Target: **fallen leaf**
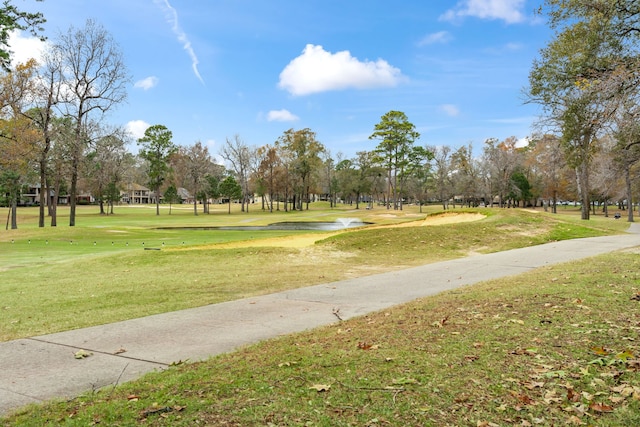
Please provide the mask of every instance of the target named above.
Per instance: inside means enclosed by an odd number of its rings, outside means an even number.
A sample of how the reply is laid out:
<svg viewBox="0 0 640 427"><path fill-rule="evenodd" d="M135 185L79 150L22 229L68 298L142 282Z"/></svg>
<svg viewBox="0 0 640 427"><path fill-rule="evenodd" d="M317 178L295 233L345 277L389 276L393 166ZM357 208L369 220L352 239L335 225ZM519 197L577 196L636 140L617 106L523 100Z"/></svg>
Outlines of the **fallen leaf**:
<svg viewBox="0 0 640 427"><path fill-rule="evenodd" d="M609 354L609 350L608 352L604 347L599 346L595 346L590 349L594 354L604 356Z"/></svg>
<svg viewBox="0 0 640 427"><path fill-rule="evenodd" d="M590 409L596 412L613 412L613 407L605 404L603 403L594 402L589 405Z"/></svg>
<svg viewBox="0 0 640 427"><path fill-rule="evenodd" d="M619 386L612 388L612 391L618 393L625 398L633 396L638 392L637 388L627 384L624 384Z"/></svg>
<svg viewBox="0 0 640 427"><path fill-rule="evenodd" d="M516 349L511 351L510 354L518 355L522 355L533 356L537 353L537 349L526 349L518 348Z"/></svg>
<svg viewBox="0 0 640 427"><path fill-rule="evenodd" d="M550 390L545 393L544 398L543 398L545 403L549 405L555 403L559 403L563 401L563 399L557 395L556 391L554 390Z"/></svg>
<svg viewBox="0 0 640 427"><path fill-rule="evenodd" d="M634 353L630 350L626 350L620 353L616 354L615 358L626 361L634 358Z"/></svg>
<svg viewBox="0 0 640 427"><path fill-rule="evenodd" d="M362 350L374 350L379 348L379 345L374 345L364 342L359 342L358 344L358 348Z"/></svg>
<svg viewBox="0 0 640 427"><path fill-rule="evenodd" d="M319 384L315 384L309 387L309 388L317 391L318 392L325 392L329 390L331 386L329 385Z"/></svg>
<svg viewBox="0 0 640 427"><path fill-rule="evenodd" d="M125 353L127 350L123 348L121 348L117 350L113 353L115 355Z"/></svg>
<svg viewBox="0 0 640 427"><path fill-rule="evenodd" d="M578 417L574 415L573 415L567 420L567 424L574 425L584 425L585 423Z"/></svg>
<svg viewBox="0 0 640 427"><path fill-rule="evenodd" d="M576 402L580 401L581 397L581 395L580 394L575 392L573 388L567 388L567 400L571 402Z"/></svg>
<svg viewBox="0 0 640 427"><path fill-rule="evenodd" d="M519 402L520 401L522 404L527 405L531 405L535 403L536 402L527 395L523 394L520 394L516 396Z"/></svg>
<svg viewBox="0 0 640 427"><path fill-rule="evenodd" d="M630 369L636 371L640 371L640 359L633 359L627 361L627 365L629 368Z"/></svg>
<svg viewBox="0 0 640 427"><path fill-rule="evenodd" d="M581 394L583 398L587 401L592 401L594 397L593 395L585 391L584 390Z"/></svg>
<svg viewBox="0 0 640 427"><path fill-rule="evenodd" d="M539 382L533 381L531 382L525 383L524 386L530 390L532 390L536 388L539 388L544 387L545 383L543 382Z"/></svg>
<svg viewBox="0 0 640 427"><path fill-rule="evenodd" d="M83 359L91 356L94 354L91 352L89 352L85 350L78 350L74 355L75 359Z"/></svg>

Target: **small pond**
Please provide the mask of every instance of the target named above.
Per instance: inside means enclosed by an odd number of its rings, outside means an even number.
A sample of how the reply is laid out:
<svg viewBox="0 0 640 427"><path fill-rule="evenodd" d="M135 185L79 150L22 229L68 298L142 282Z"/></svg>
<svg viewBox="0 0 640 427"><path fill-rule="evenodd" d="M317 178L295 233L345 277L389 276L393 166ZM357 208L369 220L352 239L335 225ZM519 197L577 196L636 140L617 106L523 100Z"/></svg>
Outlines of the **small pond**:
<svg viewBox="0 0 640 427"><path fill-rule="evenodd" d="M246 231L284 230L288 230L297 231L301 230L320 231L333 231L364 226L371 224L354 218L340 218L332 222L280 222L262 226L218 226L206 227L179 227L183 230L223 230Z"/></svg>

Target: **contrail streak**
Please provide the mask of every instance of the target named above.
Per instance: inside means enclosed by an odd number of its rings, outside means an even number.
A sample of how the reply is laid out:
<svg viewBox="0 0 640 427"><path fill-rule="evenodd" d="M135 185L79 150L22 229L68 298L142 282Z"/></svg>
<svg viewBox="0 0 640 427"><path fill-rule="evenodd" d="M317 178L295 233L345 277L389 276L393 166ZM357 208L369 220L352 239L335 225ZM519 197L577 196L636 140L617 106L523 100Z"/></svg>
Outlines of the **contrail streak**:
<svg viewBox="0 0 640 427"><path fill-rule="evenodd" d="M191 43L186 34L181 28L178 21L178 15L176 9L172 7L168 0L154 0L154 2L164 10L166 15L167 21L171 26L173 32L177 37L178 41L182 43L183 48L191 59L193 72L203 85L204 81L199 73L198 66L199 62L196 54L191 45Z"/></svg>

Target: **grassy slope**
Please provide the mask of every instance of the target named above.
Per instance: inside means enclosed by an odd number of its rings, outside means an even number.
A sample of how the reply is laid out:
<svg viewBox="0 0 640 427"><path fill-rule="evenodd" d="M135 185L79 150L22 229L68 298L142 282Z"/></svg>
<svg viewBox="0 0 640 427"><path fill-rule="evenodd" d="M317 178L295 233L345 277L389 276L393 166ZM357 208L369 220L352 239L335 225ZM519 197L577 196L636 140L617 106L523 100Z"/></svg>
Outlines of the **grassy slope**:
<svg viewBox="0 0 640 427"><path fill-rule="evenodd" d="M269 341L205 363L177 367L118 388L85 396L73 402L33 408L6 422L18 425L86 425L98 422L107 425L422 425L621 425L639 425L638 349L636 341L640 323L636 301L629 299L639 290L637 253L627 253L538 271L512 279L488 283L426 299L319 330ZM365 230L333 237L313 247L311 261L298 261L293 271L316 271L318 259L330 259L335 268L322 269L339 272L354 264L359 266L345 274L375 271L465 254L471 251L493 251L561 238L603 234L605 227L622 225L597 219L586 224L569 218L503 211L480 222L444 226ZM273 255L273 263L285 253L291 263L309 249L251 248L214 251L212 255L249 263ZM161 261L130 252L118 262L156 270ZM152 256L178 257L195 251L161 252ZM207 287L188 286L191 292L205 292ZM311 273L308 282L329 279ZM111 312L121 305L115 296ZM229 298L236 287L230 281ZM270 277L263 269L258 277Z"/></svg>
<svg viewBox="0 0 640 427"><path fill-rule="evenodd" d="M571 217L558 218L543 214L514 211L485 210L487 218L483 221L430 227L371 228L331 236L311 247L295 248L251 247L236 248L218 247L216 243L241 239L279 236L284 232L243 232L156 230L153 216L133 217L134 228L108 222L113 218L87 218L88 226L55 230L31 228L21 232L26 235L10 237L16 242L4 241L0 245L7 253L3 260L5 271L0 271L0 298L3 308L0 312L0 323L7 325L0 332L0 341L89 326L273 292L289 288L323 283L467 255L471 252L495 251L541 243L571 236L584 237L610 232L576 223ZM227 215L194 219L222 224ZM157 221L171 222L176 225L175 219L162 217ZM416 220L417 215L408 213L404 220ZM326 218L328 212L322 211L316 217ZM236 221L248 219L238 215L232 217ZM182 222L194 221L193 217L183 217ZM163 248L159 251L143 250L150 247ZM620 224L609 219L608 225Z"/></svg>

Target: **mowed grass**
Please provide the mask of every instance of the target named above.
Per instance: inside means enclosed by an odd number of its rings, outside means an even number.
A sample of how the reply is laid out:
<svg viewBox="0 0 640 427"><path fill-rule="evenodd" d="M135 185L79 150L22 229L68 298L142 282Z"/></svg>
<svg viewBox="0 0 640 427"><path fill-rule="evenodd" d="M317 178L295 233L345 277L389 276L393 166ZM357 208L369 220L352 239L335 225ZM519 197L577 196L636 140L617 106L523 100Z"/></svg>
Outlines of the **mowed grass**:
<svg viewBox="0 0 640 427"><path fill-rule="evenodd" d="M37 209L21 209L20 229L0 232L0 337L2 341L96 325L300 287L413 266L445 259L542 243L563 238L594 236L621 231L626 224L609 218L598 218L587 223L581 222L573 215L553 215L516 210L485 209L478 211L487 216L481 221L435 226L422 226L426 213L409 206L402 211L390 211L381 207L372 210L334 209L314 204L311 211L268 214L253 207L252 212L227 214L225 205L212 214L193 216L191 209L173 209L169 216L166 208L156 217L154 208L116 208L116 215L99 216L96 207L82 207L76 227L37 228ZM291 239L311 232L259 231L183 230L179 228L268 223L284 221L329 221L346 216L359 218L376 225L340 233L314 233L320 241L311 246L299 247L258 246L258 242L278 237ZM245 242L241 247L234 247L233 242ZM432 215L442 214L431 207ZM411 226L388 227L400 224Z"/></svg>
<svg viewBox="0 0 640 427"><path fill-rule="evenodd" d="M334 426L430 425L435 426L546 425L639 425L640 394L637 338L640 322L636 298L639 286L638 254L632 251L539 270L510 279L490 282L445 293L317 330L271 340L201 363L176 366L130 383L81 396L70 401L28 407L0 423L14 425L281 426L285 425ZM577 237L585 237L622 232L627 224L600 217L584 223L573 214L561 215L494 209L480 210L487 218L475 222L422 227L423 214L409 209L402 213L378 209L358 212L323 209L283 216L310 219L356 216L383 226L415 221L402 227L375 227L329 235L311 247L237 246L223 242L279 237L280 233L250 236L203 231L156 230L157 224L198 225L251 222L277 222L282 216L255 214L162 217L125 211L113 217L100 217L85 210L77 228L38 229L31 223L2 235L1 322L13 329L8 338L72 328L224 300L457 257ZM142 243L159 248L159 252L143 250Z"/></svg>
<svg viewBox="0 0 640 427"><path fill-rule="evenodd" d="M638 338L640 327L640 250L636 249L540 269L514 277L487 282L451 291L311 331L265 341L204 362L179 365L120 386L92 392L69 401L26 408L3 422L17 426L77 426L98 425L123 426L394 426L640 426L640 364ZM476 224L480 227L512 229L517 223L523 235L543 226L566 235L570 229L585 235L595 231L570 220L556 218L539 222L525 213L499 212ZM342 250L355 246L354 234L346 234ZM462 251L462 239L450 247L452 252ZM501 245L514 245L509 243L491 233ZM330 245L336 246L340 239L335 237Z"/></svg>

